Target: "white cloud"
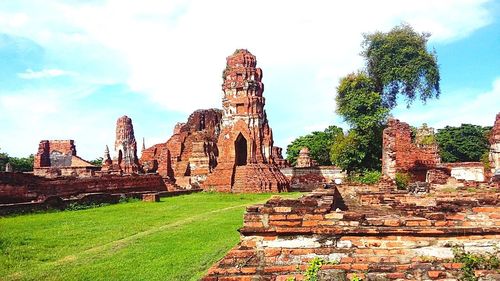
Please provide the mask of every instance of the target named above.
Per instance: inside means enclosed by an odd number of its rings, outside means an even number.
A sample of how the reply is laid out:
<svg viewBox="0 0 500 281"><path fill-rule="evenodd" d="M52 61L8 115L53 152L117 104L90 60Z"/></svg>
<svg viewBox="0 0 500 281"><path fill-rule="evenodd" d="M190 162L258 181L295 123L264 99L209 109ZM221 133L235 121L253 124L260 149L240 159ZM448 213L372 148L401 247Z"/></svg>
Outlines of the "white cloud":
<svg viewBox="0 0 500 281"><path fill-rule="evenodd" d="M262 68L272 65L287 66L297 71L297 76L289 79L300 79L302 65L315 66L317 88L328 89L322 96L332 96L332 81L337 81L340 76L361 66L361 60L358 56L362 32L370 32L379 29L385 30L402 21L412 23L417 30L430 31L435 41L451 40L463 37L490 22L491 17L485 7L486 0L402 1L391 0L379 1L267 1L261 0L252 2L228 0L220 1L151 1L143 2L110 0L100 4L85 4L77 5L54 1L32 7L29 24L24 21L25 31L46 45L57 48L58 44L65 47L85 42L93 42L122 58L128 69L127 82L133 90L140 92L169 110L188 112L201 107L219 106L220 75L225 63L224 58L237 48L248 48L257 55Z"/></svg>
<svg viewBox="0 0 500 281"><path fill-rule="evenodd" d="M398 0L363 1L274 1L256 0L251 2L230 0L210 1L201 0L173 1L153 0L149 1L113 0L92 3L49 0L45 1L22 1L0 10L0 32L11 33L32 39L45 48L47 57L52 60L50 66L40 71L28 70L18 76L24 79L38 79L73 74L60 69L71 69L79 74L79 83L91 88L96 84L122 83L167 110L188 113L198 108L221 107L221 73L225 65L225 58L237 48L247 48L256 55L264 74L265 94L268 104L268 113L275 133L279 131L275 124L293 121L301 130L307 126L315 126L333 118L335 86L340 77L361 67L363 62L359 56L362 33L388 29L401 22L409 22L416 30L432 32L431 42L448 42L465 37L492 21L492 16L486 8L487 0L402 1ZM65 97L75 91L68 91L50 100L45 110L57 109L52 118L63 119L82 126L70 128L89 130L89 134L100 135L100 129L71 112L60 110L74 101ZM292 128L284 135L275 137L282 140L298 132ZM26 103L8 96L2 103ZM34 110L34 117L43 114L35 103L30 103ZM96 124L113 124L116 116L109 120L99 120ZM171 132L161 132L158 138L165 139ZM37 98L33 101L46 102L45 98ZM32 135L33 139L40 139L41 135ZM279 75L285 70L288 76Z"/></svg>
<svg viewBox="0 0 500 281"><path fill-rule="evenodd" d="M72 76L76 75L76 73L59 69L45 69L38 71L33 71L32 69L28 69L24 72L20 73L18 73L18 77L22 78L23 79L32 79L49 78L61 76Z"/></svg>
<svg viewBox="0 0 500 281"><path fill-rule="evenodd" d="M42 85L38 88L16 91L0 91L0 127L4 133L0 134L0 149L14 156L25 156L35 152L41 139L75 139L77 147L78 155L86 157L94 157L101 154L106 143L110 143L114 130L114 122L102 120L113 120L113 113L99 111L95 111L90 114L86 114L88 109L79 106L79 102L93 91L93 89L63 88L55 89Z"/></svg>
<svg viewBox="0 0 500 281"><path fill-rule="evenodd" d="M500 107L498 106L500 99L500 77L497 77L492 83L491 90L480 93L475 93L475 90L461 90L460 92L450 93L443 97L439 100L430 102L426 105L422 106L418 109L413 108L409 112L400 105L395 116L397 118L412 125L417 126L426 123L435 128L442 128L446 126L459 126L464 123L486 126L492 126L494 122L496 114L500 112ZM466 96L466 99L453 99L458 96Z"/></svg>

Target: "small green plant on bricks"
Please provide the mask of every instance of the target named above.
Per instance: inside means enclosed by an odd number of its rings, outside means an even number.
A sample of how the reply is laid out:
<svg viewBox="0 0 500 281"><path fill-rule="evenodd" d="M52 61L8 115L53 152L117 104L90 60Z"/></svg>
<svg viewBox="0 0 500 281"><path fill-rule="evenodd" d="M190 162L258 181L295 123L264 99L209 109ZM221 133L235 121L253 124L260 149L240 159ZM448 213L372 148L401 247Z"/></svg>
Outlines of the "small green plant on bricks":
<svg viewBox="0 0 500 281"><path fill-rule="evenodd" d="M331 261L326 261L323 259L318 257L314 257L309 263L308 267L304 273L305 278L304 281L318 281L319 279L318 275L319 271L324 264L337 264L341 262L339 260ZM297 279L293 276L291 276L286 279L286 281L294 281ZM297 265L297 270L300 270L298 266Z"/></svg>
<svg viewBox="0 0 500 281"><path fill-rule="evenodd" d="M492 253L487 253L483 254L467 252L462 245L453 247L453 251L454 257L453 261L456 262L462 263L463 265L461 269L462 273L460 280L465 281L475 281L480 280L475 275L475 270L500 270L500 252L498 248Z"/></svg>
<svg viewBox="0 0 500 281"><path fill-rule="evenodd" d="M354 274L351 279L350 281L364 281L362 279L355 274Z"/></svg>
<svg viewBox="0 0 500 281"><path fill-rule="evenodd" d="M318 281L318 273L322 266L322 265L326 264L325 260L321 259L322 258L315 257L310 261L309 266L306 270L305 275L306 278L303 280L308 281Z"/></svg>

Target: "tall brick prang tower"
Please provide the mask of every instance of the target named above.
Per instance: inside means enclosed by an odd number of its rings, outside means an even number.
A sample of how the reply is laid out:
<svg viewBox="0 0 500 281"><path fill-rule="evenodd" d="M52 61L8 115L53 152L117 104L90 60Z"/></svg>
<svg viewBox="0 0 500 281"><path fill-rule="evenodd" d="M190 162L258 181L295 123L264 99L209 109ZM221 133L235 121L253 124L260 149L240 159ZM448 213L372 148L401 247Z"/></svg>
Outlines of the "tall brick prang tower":
<svg viewBox="0 0 500 281"><path fill-rule="evenodd" d="M272 157L273 137L264 108L265 100L263 96L264 86L262 82L262 70L256 67L256 57L247 50L239 49L227 58L227 65L223 73L223 112L219 137L217 143L219 154L217 167L204 184L204 188L225 192L276 192L288 188L288 182L276 166Z"/></svg>
<svg viewBox="0 0 500 281"><path fill-rule="evenodd" d="M117 121L116 128L115 151L115 157L113 162L117 164L123 172L128 173L135 173L140 170L139 165L137 154L137 145L135 137L132 123L132 119L127 116L121 116Z"/></svg>

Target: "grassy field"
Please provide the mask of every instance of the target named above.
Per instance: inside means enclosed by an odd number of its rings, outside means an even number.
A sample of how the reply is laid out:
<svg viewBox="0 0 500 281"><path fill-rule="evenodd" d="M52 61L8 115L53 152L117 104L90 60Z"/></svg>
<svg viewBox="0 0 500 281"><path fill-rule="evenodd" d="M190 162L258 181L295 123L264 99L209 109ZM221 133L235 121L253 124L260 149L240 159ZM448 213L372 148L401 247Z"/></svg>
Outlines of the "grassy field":
<svg viewBox="0 0 500 281"><path fill-rule="evenodd" d="M245 206L267 200L272 194L232 194L198 193L178 197L164 198L158 203L131 202L84 210L43 213L0 218L0 280L198 280L206 270L240 240L237 230L241 225ZM298 193L287 196L298 197Z"/></svg>

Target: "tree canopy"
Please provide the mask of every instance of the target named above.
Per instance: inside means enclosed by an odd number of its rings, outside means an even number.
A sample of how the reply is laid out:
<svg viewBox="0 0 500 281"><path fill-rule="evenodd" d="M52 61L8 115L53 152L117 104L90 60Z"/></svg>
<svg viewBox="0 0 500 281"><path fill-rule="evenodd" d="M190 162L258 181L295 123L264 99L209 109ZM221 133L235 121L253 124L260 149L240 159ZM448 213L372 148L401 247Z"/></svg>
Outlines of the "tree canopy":
<svg viewBox="0 0 500 281"><path fill-rule="evenodd" d="M102 166L103 158L104 157L99 157L93 160L89 161L92 165L100 167Z"/></svg>
<svg viewBox="0 0 500 281"><path fill-rule="evenodd" d="M384 124L389 110L382 105L381 95L375 91L375 87L373 81L364 72L359 72L356 74L352 73L341 79L337 90L337 94L336 98L337 108L336 112L353 128L360 131L367 131L375 126L379 127Z"/></svg>
<svg viewBox="0 0 500 281"><path fill-rule="evenodd" d="M439 83L440 77L435 53L427 51L427 41L429 34L418 34L411 26L403 24L395 27L387 33L379 32L364 35L363 50L361 54L366 59L366 69L356 73L352 73L340 79L336 98L337 108L336 112L352 127L346 135L339 137L333 144L330 157L333 163L350 172L379 169L381 165L382 139L382 132L390 110L396 106L398 96L405 96L408 106L418 97L424 102L431 98L438 97L440 93Z"/></svg>
<svg viewBox="0 0 500 281"><path fill-rule="evenodd" d="M299 152L303 147L307 147L310 151L310 155L312 159L316 160L319 165L331 165L330 156L330 148L336 136L343 133L342 129L338 127L334 126L330 126L320 133L320 131L316 131L304 136L301 136L292 141L287 147L287 160L293 165L295 165Z"/></svg>
<svg viewBox="0 0 500 281"><path fill-rule="evenodd" d="M439 129L435 137L440 149L440 154L443 162L474 162L481 161L482 156L487 153L488 153L489 149L488 135L491 130L491 127L485 127L469 124L463 124L459 127L455 127L447 126L443 129Z"/></svg>
<svg viewBox="0 0 500 281"><path fill-rule="evenodd" d="M6 164L9 163L12 165L13 171L18 172L28 172L33 171L34 156L32 153L30 156L26 157L11 157L6 153L4 153L0 152L0 171L5 171Z"/></svg>
<svg viewBox="0 0 500 281"><path fill-rule="evenodd" d="M402 94L405 98L408 106L415 100L417 96L424 102L431 98L439 97L440 91L440 78L436 53L428 51L426 45L430 34L426 33L420 34L414 31L412 27L406 24L402 24L395 27L387 33L379 32L364 35L363 48L362 54L366 60L366 68L369 76L373 81L375 87L375 91L381 93L383 102L386 107L390 109L394 108L397 104L397 95Z"/></svg>
<svg viewBox="0 0 500 281"><path fill-rule="evenodd" d="M330 156L332 163L349 172L367 169L376 169L380 167L380 163L382 143L382 136L383 126L387 118L389 110L382 105L381 95L375 91L375 87L373 81L364 72L352 73L341 79L337 91L336 101L337 105L337 113L352 127L346 136L339 136L333 143Z"/></svg>

